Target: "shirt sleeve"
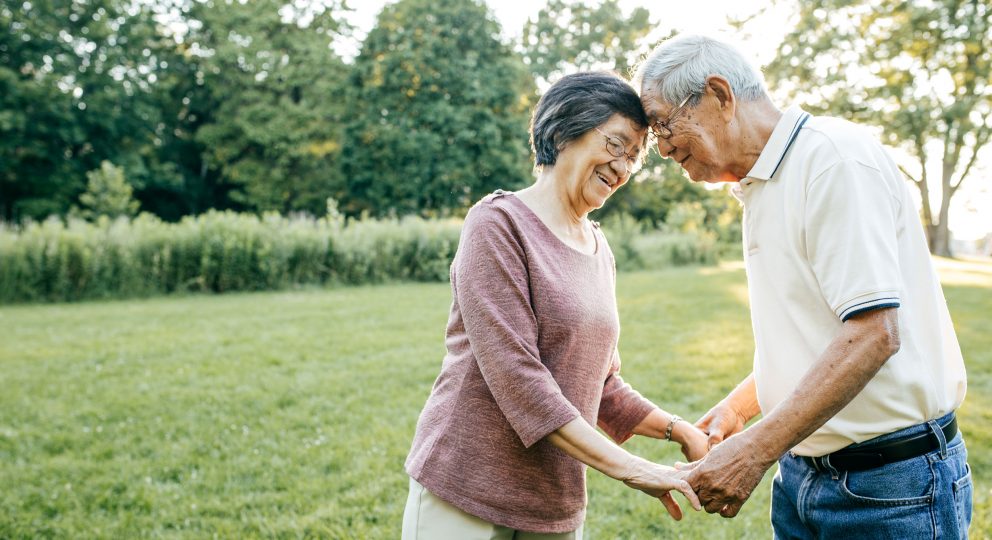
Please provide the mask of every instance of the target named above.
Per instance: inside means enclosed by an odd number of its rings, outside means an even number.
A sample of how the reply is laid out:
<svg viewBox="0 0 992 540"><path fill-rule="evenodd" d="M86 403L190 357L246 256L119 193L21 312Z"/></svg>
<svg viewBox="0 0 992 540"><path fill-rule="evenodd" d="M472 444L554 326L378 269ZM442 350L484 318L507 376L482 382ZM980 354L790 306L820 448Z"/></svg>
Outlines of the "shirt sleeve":
<svg viewBox="0 0 992 540"><path fill-rule="evenodd" d="M500 210L483 203L473 208L466 220L455 263L455 292L468 338L482 375L499 408L525 447L529 447L560 427L580 416L579 411L564 396L559 386L539 357L537 320L531 305L526 253L509 218Z"/></svg>
<svg viewBox="0 0 992 540"><path fill-rule="evenodd" d="M614 350L611 366L605 381L598 416L598 426L620 445L633 435L634 428L646 418L657 407L626 383L620 375L620 359L618 351Z"/></svg>
<svg viewBox="0 0 992 540"><path fill-rule="evenodd" d="M881 171L855 160L845 160L832 165L811 182L807 191L805 223L807 254L823 296L840 319L844 321L857 314L876 309L900 306L901 282L897 243L899 202L892 194Z"/></svg>

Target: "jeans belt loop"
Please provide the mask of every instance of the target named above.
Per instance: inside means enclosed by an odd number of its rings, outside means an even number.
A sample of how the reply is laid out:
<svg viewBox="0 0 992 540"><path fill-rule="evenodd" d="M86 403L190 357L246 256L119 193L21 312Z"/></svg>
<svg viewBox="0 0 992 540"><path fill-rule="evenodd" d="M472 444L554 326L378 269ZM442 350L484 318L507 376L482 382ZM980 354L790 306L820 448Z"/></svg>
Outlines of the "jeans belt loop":
<svg viewBox="0 0 992 540"><path fill-rule="evenodd" d="M940 453L939 453L941 460L945 460L948 454L947 449L947 443L945 435L941 427L937 424L936 420L931 420L927 422L929 428L938 440Z"/></svg>
<svg viewBox="0 0 992 540"><path fill-rule="evenodd" d="M831 454L828 454L822 457L822 462L825 469L830 473L832 480L837 480L840 474L837 468L830 463Z"/></svg>

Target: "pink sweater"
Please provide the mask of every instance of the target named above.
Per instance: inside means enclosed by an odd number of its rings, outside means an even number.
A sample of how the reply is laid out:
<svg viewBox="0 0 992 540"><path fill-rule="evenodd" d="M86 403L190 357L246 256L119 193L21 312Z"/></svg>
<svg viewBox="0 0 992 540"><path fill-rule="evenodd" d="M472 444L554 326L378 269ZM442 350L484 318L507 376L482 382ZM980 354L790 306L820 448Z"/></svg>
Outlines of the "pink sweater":
<svg viewBox="0 0 992 540"><path fill-rule="evenodd" d="M497 191L476 204L467 216L451 271L453 299L446 334L447 355L418 423L412 448L406 462L406 471L436 496L486 521L525 531L552 533L574 531L586 517L585 466L543 439L549 434L579 416L599 427L620 444L631 436L633 430L655 407L621 379L617 347L619 324L615 294L615 263L604 236L596 227L597 252L589 256L565 246L516 195Z"/></svg>

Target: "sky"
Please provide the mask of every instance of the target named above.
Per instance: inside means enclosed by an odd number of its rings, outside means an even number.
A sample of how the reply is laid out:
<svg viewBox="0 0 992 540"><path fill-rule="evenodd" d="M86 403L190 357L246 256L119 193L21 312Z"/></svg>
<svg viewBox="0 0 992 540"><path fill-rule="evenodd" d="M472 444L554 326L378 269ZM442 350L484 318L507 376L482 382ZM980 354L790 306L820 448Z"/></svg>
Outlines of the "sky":
<svg viewBox="0 0 992 540"><path fill-rule="evenodd" d="M628 13L636 7L647 7L651 14L651 20L658 23L657 36L665 36L674 28L681 32L710 34L734 42L758 67L766 64L773 58L778 45L791 26L792 10L788 2L770 2L766 0L692 0L680 2L665 0L619 0L623 12ZM985 148L982 159L965 184L952 201L950 224L953 236L962 240L976 240L992 232L992 148ZM504 35L508 40L518 37L525 22L536 15L545 4L545 0L485 0L488 6L502 26ZM347 58L357 55L361 40L372 27L382 7L393 0L355 0L349 3L355 10L349 18L356 28L356 41L339 43L336 50ZM743 34L735 33L727 22L728 18L738 19L753 17L748 23ZM931 178L940 179L941 163L933 163L927 168ZM896 158L911 170L916 170L915 163L902 154ZM932 200L932 207L936 210L939 206L939 200ZM783 109L790 104L779 104ZM919 191L913 188L914 197Z"/></svg>

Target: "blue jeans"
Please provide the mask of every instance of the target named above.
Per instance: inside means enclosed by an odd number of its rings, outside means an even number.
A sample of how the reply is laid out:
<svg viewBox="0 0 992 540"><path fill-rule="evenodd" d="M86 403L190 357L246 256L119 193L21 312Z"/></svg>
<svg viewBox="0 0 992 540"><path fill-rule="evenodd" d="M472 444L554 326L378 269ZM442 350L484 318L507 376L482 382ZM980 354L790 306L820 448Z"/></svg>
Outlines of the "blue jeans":
<svg viewBox="0 0 992 540"><path fill-rule="evenodd" d="M787 453L779 461L779 468L773 480L771 516L775 539L852 538L891 539L967 539L972 511L972 477L967 461L967 451L960 432L950 441L946 441L939 427L951 420L951 414L942 418L878 437L853 447L922 433L932 429L941 443L940 448L924 455L863 471L816 470L799 457Z"/></svg>

